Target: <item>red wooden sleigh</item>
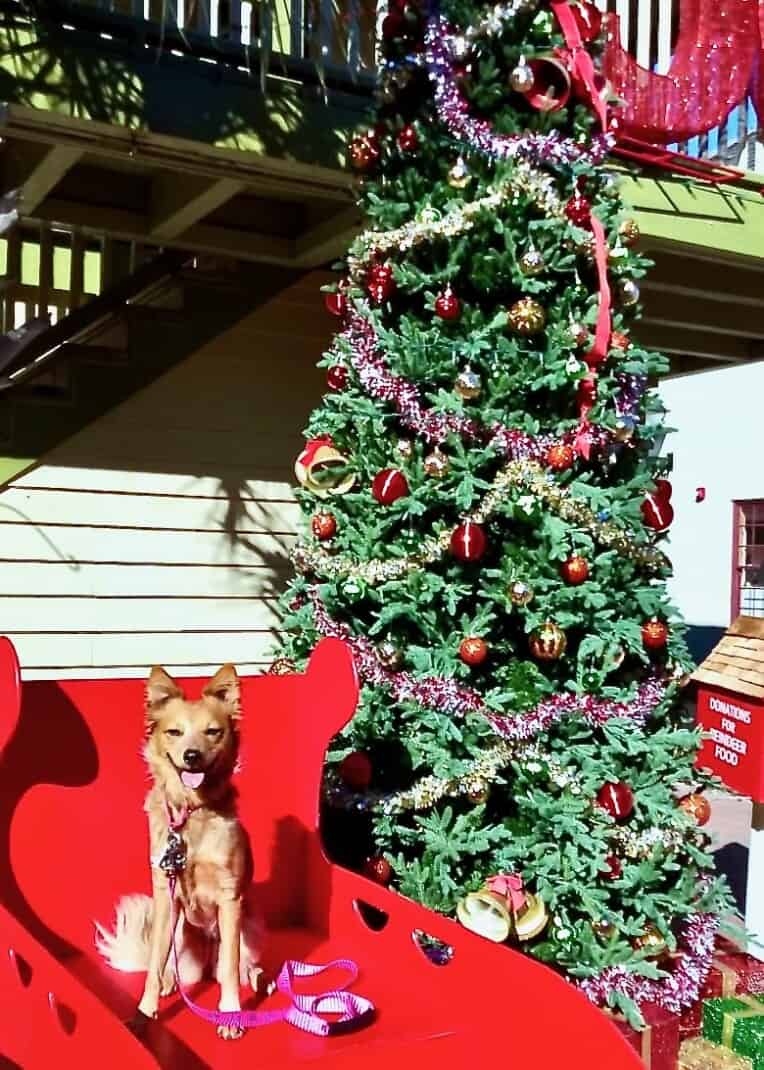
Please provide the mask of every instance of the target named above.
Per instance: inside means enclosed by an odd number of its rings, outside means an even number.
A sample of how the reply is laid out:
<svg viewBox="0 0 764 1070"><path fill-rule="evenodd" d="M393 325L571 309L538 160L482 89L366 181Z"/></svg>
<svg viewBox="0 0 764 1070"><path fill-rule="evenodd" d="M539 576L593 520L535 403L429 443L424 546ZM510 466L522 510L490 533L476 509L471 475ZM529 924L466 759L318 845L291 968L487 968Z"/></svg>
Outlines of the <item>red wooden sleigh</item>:
<svg viewBox="0 0 764 1070"><path fill-rule="evenodd" d="M326 861L316 830L321 767L328 741L353 714L359 692L351 658L342 642L327 639L318 646L306 674L245 680L240 812L253 840L258 888L269 926L265 964L275 968L286 956L322 963L337 957L353 957L362 969L356 989L377 1003L374 1023L357 1032L320 1039L283 1023L255 1030L236 1043L219 1040L213 1028L187 1011L176 996L165 1000L159 1018L138 1038L125 1024L132 1017L143 977L116 973L101 962L94 948L94 918L108 923L119 895L149 889L148 845L142 805L147 780L139 754L142 726L143 682L136 680L29 682L22 689L13 645L0 641L0 1068L35 1070L48 1066L126 1068L265 1068L284 1070L305 1064L357 1070L410 1066L444 1069L480 1065L481 1060L509 1067L535 1066L543 1070L637 1070L642 1064L605 1017L557 975L516 952L493 945L404 898ZM419 929L453 946L453 957L445 967L431 963L411 936ZM364 902L385 913L388 921L380 932L364 921ZM196 997L211 1007L212 985Z"/></svg>

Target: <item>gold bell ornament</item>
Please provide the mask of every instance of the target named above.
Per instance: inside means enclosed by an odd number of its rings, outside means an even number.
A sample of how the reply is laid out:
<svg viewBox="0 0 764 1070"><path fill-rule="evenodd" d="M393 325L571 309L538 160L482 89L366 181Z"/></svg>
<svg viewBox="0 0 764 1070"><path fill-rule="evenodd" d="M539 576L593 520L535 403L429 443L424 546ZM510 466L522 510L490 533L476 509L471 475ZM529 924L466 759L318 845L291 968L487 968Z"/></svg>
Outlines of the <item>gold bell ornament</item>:
<svg viewBox="0 0 764 1070"><path fill-rule="evenodd" d="M499 874L489 879L480 891L468 894L457 904L457 917L464 927L497 943L504 942L513 933L519 941L525 941L535 938L543 931L549 921L547 911L541 896L528 893L524 888L522 878L516 874Z"/></svg>
<svg viewBox="0 0 764 1070"><path fill-rule="evenodd" d="M355 474L347 471L348 459L335 448L329 436L309 440L295 462L295 475L301 486L318 497L322 498L344 494L352 488L356 480Z"/></svg>

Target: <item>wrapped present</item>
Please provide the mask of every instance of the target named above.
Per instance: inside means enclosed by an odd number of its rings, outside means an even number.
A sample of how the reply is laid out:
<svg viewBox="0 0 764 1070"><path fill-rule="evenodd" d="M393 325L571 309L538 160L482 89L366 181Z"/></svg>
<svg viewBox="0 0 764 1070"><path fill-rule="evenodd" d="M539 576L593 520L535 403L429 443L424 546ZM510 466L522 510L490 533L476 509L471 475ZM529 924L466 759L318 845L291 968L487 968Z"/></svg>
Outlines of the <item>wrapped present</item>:
<svg viewBox="0 0 764 1070"><path fill-rule="evenodd" d="M676 1070L679 1051L679 1016L656 1005L645 1003L640 1008L646 1024L644 1029L638 1030L629 1025L622 1016L611 1011L606 1012L627 1041L640 1055L648 1070Z"/></svg>
<svg viewBox="0 0 764 1070"><path fill-rule="evenodd" d="M680 1020L680 1035L683 1039L700 1036L702 1029L702 1014L704 1001L713 998L729 998L746 991L747 969L742 969L738 959L748 959L749 956L737 954L733 956L726 952L715 956L707 978L701 990L699 998L692 1006L682 1013ZM736 960L731 964L730 959Z"/></svg>
<svg viewBox="0 0 764 1070"><path fill-rule="evenodd" d="M764 997L741 994L737 997L712 999L705 1002L703 1008L703 1035L705 1039L721 1045L751 1060L753 1070L764 1070Z"/></svg>
<svg viewBox="0 0 764 1070"><path fill-rule="evenodd" d="M737 949L732 945L725 942L719 949L714 958L715 965L724 967L738 976L738 991L755 995L764 995L764 962L757 959Z"/></svg>
<svg viewBox="0 0 764 1070"><path fill-rule="evenodd" d="M701 1038L691 1038L683 1042L680 1048L678 1070L752 1070L751 1060Z"/></svg>

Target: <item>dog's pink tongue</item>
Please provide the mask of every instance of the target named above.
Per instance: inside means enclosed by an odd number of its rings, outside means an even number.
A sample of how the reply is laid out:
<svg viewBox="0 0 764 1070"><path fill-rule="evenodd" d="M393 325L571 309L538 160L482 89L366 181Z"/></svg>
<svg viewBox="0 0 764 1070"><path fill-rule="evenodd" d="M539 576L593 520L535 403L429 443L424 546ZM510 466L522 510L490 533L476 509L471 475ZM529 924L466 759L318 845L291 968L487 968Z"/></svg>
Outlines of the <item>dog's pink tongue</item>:
<svg viewBox="0 0 764 1070"><path fill-rule="evenodd" d="M183 770L181 773L181 780L185 786L191 789L197 789L202 785L205 776L204 772L192 772Z"/></svg>

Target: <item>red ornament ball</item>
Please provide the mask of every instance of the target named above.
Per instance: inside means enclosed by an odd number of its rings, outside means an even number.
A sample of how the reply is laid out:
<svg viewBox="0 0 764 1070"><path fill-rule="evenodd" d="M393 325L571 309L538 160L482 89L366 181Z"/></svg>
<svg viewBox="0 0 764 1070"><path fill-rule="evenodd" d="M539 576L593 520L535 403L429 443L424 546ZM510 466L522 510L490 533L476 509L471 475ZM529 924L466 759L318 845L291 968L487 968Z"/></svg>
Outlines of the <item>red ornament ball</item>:
<svg viewBox="0 0 764 1070"><path fill-rule="evenodd" d="M564 562L561 567L561 572L564 579L569 585L578 585L584 582L588 579L590 572L589 564L584 557L577 555L573 555Z"/></svg>
<svg viewBox="0 0 764 1070"><path fill-rule="evenodd" d="M416 152L419 144L419 137L415 126L408 124L398 133L397 140L397 144L400 151L406 153Z"/></svg>
<svg viewBox="0 0 764 1070"><path fill-rule="evenodd" d="M665 480L657 480L655 490L651 493L646 494L641 507L641 511L644 523L649 527L658 532L665 531L672 523L674 516L674 510L670 503L670 499L672 491L671 485Z"/></svg>
<svg viewBox="0 0 764 1070"><path fill-rule="evenodd" d="M617 331L613 331L610 340L610 345L611 349L619 350L623 352L627 351L631 347L631 342L629 338L625 333Z"/></svg>
<svg viewBox="0 0 764 1070"><path fill-rule="evenodd" d="M553 446L548 450L546 459L548 465L553 471L560 472L570 469L574 463L575 455L571 446L564 444L558 444Z"/></svg>
<svg viewBox="0 0 764 1070"><path fill-rule="evenodd" d="M326 310L332 315L339 317L344 317L348 311L348 300L344 293L339 292L325 294L324 301Z"/></svg>
<svg viewBox="0 0 764 1070"><path fill-rule="evenodd" d="M388 264L378 264L371 268L367 277L367 291L374 302L380 306L392 297L396 289L396 285L392 266Z"/></svg>
<svg viewBox="0 0 764 1070"><path fill-rule="evenodd" d="M633 794L631 788L623 781L605 783L599 790L596 797L596 804L617 820L623 820L631 814L633 809Z"/></svg>
<svg viewBox="0 0 764 1070"><path fill-rule="evenodd" d="M587 198L578 193L569 199L565 206L564 212L569 221L579 227L587 229L591 226L591 204Z"/></svg>
<svg viewBox="0 0 764 1070"><path fill-rule="evenodd" d="M360 751L349 753L341 762L339 768L339 775L346 786L352 790L360 792L366 790L371 783L373 770L371 761L367 754Z"/></svg>
<svg viewBox="0 0 764 1070"><path fill-rule="evenodd" d="M467 520L456 527L451 535L450 546L451 553L459 560L466 562L474 562L482 558L487 548L487 539L483 528L478 523Z"/></svg>
<svg viewBox="0 0 764 1070"><path fill-rule="evenodd" d="M363 873L368 879L372 880L381 885L386 886L389 884L392 878L392 868L387 860L381 856L372 856L367 859L363 868Z"/></svg>
<svg viewBox="0 0 764 1070"><path fill-rule="evenodd" d="M678 805L689 817L693 818L698 826L702 826L708 823L711 816L711 806L705 795L698 793L693 793L684 797L679 801Z"/></svg>
<svg viewBox="0 0 764 1070"><path fill-rule="evenodd" d="M372 493L377 502L383 505L390 505L400 498L408 495L409 491L408 483L403 473L397 469L382 469L374 478L372 484Z"/></svg>
<svg viewBox="0 0 764 1070"><path fill-rule="evenodd" d="M391 41L404 36L406 32L406 24L401 13L397 11L391 11L384 19L382 23L381 31L383 39L387 41Z"/></svg>
<svg viewBox="0 0 764 1070"><path fill-rule="evenodd" d="M347 368L342 365L332 365L327 370L327 386L334 391L342 391L347 385L348 372Z"/></svg>
<svg viewBox="0 0 764 1070"><path fill-rule="evenodd" d="M337 522L335 517L332 513L326 512L322 512L314 515L311 521L311 528L313 533L316 538L322 541L330 539L336 534L337 528Z"/></svg>
<svg viewBox="0 0 764 1070"><path fill-rule="evenodd" d="M602 875L605 880L619 880L622 874L622 864L619 858L614 854L610 854L605 858L605 863L607 868Z"/></svg>
<svg viewBox="0 0 764 1070"><path fill-rule="evenodd" d="M486 658L488 654L488 644L481 637L467 637L460 642L459 651L459 658L466 664L473 667L480 665Z"/></svg>
<svg viewBox="0 0 764 1070"><path fill-rule="evenodd" d="M659 620L652 620L645 623L641 629L643 646L647 649L652 650L659 650L665 648L668 638L669 630L666 624Z"/></svg>
<svg viewBox="0 0 764 1070"><path fill-rule="evenodd" d="M349 155L351 166L360 173L367 173L374 169L380 159L381 151L378 139L374 131L370 131L362 135L355 136L351 141L349 147Z"/></svg>
<svg viewBox="0 0 764 1070"><path fill-rule="evenodd" d="M599 36L602 23L602 15L596 6L586 0L579 0L578 4L571 5L570 9L582 40L586 44Z"/></svg>
<svg viewBox="0 0 764 1070"><path fill-rule="evenodd" d="M438 296L434 306L436 314L442 319L446 321L453 321L458 320L461 314L461 302L449 285L445 291Z"/></svg>

